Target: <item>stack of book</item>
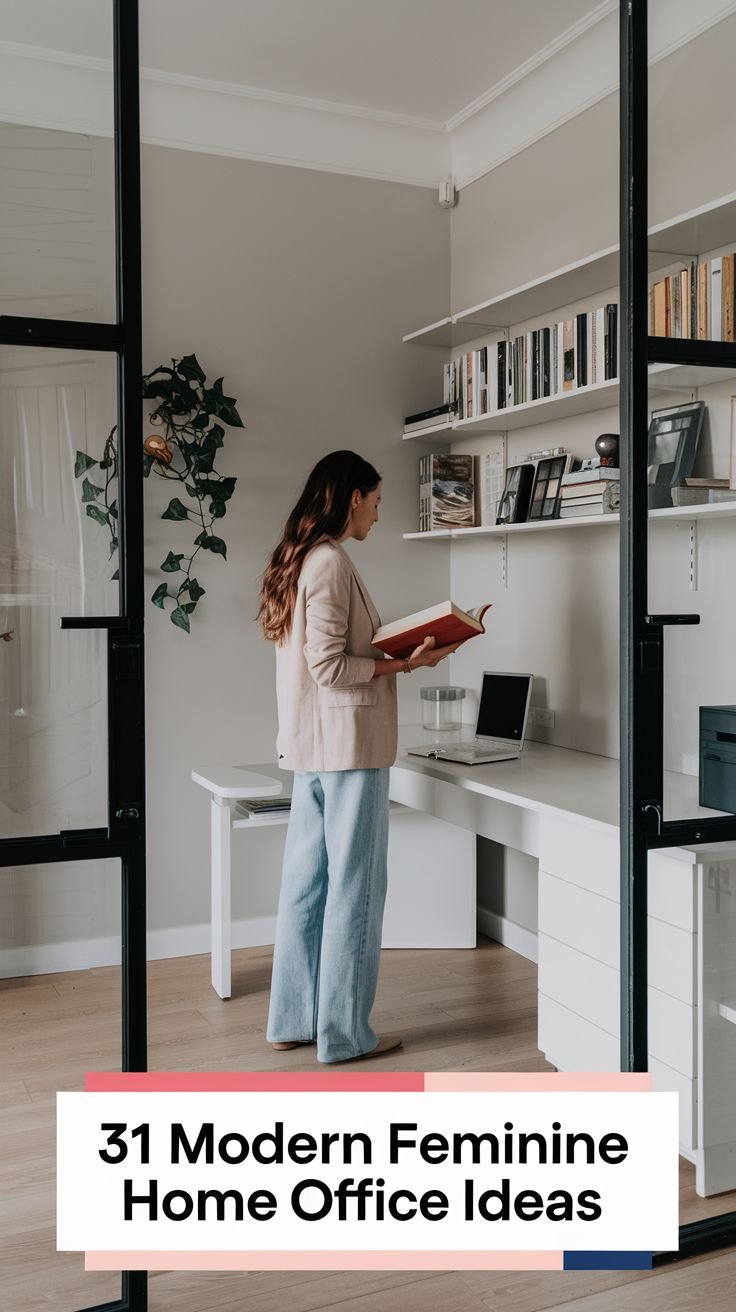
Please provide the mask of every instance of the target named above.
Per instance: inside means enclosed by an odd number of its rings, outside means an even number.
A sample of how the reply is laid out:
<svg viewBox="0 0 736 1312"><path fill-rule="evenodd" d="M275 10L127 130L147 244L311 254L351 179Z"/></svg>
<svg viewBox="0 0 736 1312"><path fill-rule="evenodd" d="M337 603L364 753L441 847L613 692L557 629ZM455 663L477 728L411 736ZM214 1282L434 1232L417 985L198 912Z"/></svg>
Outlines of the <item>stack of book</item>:
<svg viewBox="0 0 736 1312"><path fill-rule="evenodd" d="M472 350L454 359L445 368L445 401L458 420L472 419L534 400L546 398L615 378L618 367L618 305L610 303L599 308L491 345Z"/></svg>
<svg viewBox="0 0 736 1312"><path fill-rule="evenodd" d="M712 504L720 502L730 502L736 500L736 489L731 488L728 479L714 479L690 477L685 479L683 485L672 488L672 501L674 506L687 506L701 504Z"/></svg>
<svg viewBox="0 0 736 1312"><path fill-rule="evenodd" d="M446 528L471 527L475 524L475 496L474 459L471 454L427 454L420 459L419 518L419 532Z"/></svg>
<svg viewBox="0 0 736 1312"><path fill-rule="evenodd" d="M582 470L564 475L562 481L560 519L587 516L593 516L620 512L620 469L605 466L597 469Z"/></svg>
<svg viewBox="0 0 736 1312"><path fill-rule="evenodd" d="M699 263L694 259L684 268L653 284L649 293L649 334L657 336L732 342L736 340L734 303L735 299L735 254L726 254Z"/></svg>
<svg viewBox="0 0 736 1312"><path fill-rule="evenodd" d="M404 434L407 435L426 430L441 429L447 427L453 418L453 412L451 407L447 402L442 405L428 410L407 416L404 422Z"/></svg>

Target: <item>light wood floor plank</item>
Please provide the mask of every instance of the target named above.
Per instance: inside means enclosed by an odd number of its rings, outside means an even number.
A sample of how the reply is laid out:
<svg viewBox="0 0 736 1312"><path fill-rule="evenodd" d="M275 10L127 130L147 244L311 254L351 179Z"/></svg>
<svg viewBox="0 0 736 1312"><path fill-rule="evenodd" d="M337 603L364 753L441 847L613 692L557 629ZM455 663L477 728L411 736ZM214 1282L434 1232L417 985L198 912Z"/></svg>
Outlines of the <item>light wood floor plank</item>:
<svg viewBox="0 0 736 1312"><path fill-rule="evenodd" d="M82 1087L85 1069L120 1069L120 971L114 968L0 982L0 1049L4 1056L0 1098L0 1147L6 1196L0 1203L1 1267L0 1312L36 1312L42 1307L68 1312L117 1296L117 1277L103 1273L84 1275L79 1255L54 1252L55 1091ZM370 1272L346 1273L155 1273L151 1279L151 1312L322 1312L511 1312L614 1312L695 1312L733 1312L736 1307L736 1252L712 1255L649 1275L638 1273ZM536 1045L536 966L499 945L483 942L476 952L386 952L384 957L374 1018L378 1031L402 1033L405 1048L370 1065L374 1070L549 1070ZM272 949L260 948L234 953L234 998L223 1002L212 992L208 956L154 962L149 966L150 1066L159 1070L256 1069L289 1071L319 1069L314 1047L276 1054L265 1041ZM736 1194L705 1200L694 1195L694 1168L681 1161L680 1192L683 1220L736 1208Z"/></svg>

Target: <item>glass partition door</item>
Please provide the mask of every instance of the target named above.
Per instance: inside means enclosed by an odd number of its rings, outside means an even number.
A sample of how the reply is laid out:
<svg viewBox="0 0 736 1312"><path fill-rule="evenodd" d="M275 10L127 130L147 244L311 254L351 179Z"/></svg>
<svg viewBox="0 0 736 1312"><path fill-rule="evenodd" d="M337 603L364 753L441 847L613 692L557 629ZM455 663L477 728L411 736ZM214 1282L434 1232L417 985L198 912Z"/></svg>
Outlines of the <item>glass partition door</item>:
<svg viewBox="0 0 736 1312"><path fill-rule="evenodd" d="M0 1092L0 1127L12 1206L0 1209L0 1241L7 1252L13 1307L46 1305L64 1312L103 1307L115 1312L145 1312L146 1273L86 1276L80 1255L56 1254L54 1235L54 1099L56 1090L81 1088L87 1069L145 1070L145 824L140 252L140 168L137 0L0 0L0 68L5 122L0 122L0 831L0 1034L8 1066Z"/></svg>

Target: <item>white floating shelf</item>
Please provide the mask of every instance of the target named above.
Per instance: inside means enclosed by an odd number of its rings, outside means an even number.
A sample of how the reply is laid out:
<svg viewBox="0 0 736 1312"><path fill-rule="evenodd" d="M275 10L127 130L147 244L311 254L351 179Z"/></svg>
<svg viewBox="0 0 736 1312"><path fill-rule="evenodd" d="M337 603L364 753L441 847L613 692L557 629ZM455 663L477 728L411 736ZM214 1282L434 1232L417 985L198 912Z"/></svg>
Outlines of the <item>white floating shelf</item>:
<svg viewBox="0 0 736 1312"><path fill-rule="evenodd" d="M407 540L449 538L453 540L481 536L502 536L513 534L577 528L618 525L621 519L618 513L589 516L579 516L563 519L554 519L507 525L481 526L466 528L435 530L430 532L403 533L403 538ZM736 495L732 502L707 503L683 507L669 507L650 511L649 518L653 521L682 521L689 522L695 519L726 518L736 517Z"/></svg>
<svg viewBox="0 0 736 1312"><path fill-rule="evenodd" d="M457 420L439 430L420 430L403 436L403 440L426 440L437 435L448 434L448 440L456 441L464 435L506 432L611 407L618 403L619 379L613 379L515 405L475 418ZM736 378L736 370L703 366L656 364L649 367L649 385L651 390L676 391L690 391L722 381Z"/></svg>
<svg viewBox="0 0 736 1312"><path fill-rule="evenodd" d="M619 247L613 244L584 258L405 335L402 341L427 345L452 346L552 312L565 305L593 297L619 283ZM736 250L736 191L650 228L649 271L654 274L681 259L687 259L732 243Z"/></svg>

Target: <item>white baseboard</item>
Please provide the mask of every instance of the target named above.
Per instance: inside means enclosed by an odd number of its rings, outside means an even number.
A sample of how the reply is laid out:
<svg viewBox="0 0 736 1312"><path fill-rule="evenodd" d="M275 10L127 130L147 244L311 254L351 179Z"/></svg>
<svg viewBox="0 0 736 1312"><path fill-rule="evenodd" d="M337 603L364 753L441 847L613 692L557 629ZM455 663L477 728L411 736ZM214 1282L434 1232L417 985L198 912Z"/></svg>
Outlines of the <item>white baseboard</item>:
<svg viewBox="0 0 736 1312"><path fill-rule="evenodd" d="M121 964L120 940L118 936L102 936L95 938L43 945L31 945L4 950L0 964L0 978L17 978L25 976L88 969ZM147 955L149 960L155 960L208 953L210 945L210 924L201 924L150 931L147 936ZM232 922L232 948L240 948L270 945L274 943L276 918L272 917L247 918Z"/></svg>
<svg viewBox="0 0 736 1312"><path fill-rule="evenodd" d="M120 939L116 936L101 937L44 945L31 945L4 950L0 964L0 978L11 978L103 967L120 964ZM209 923L149 931L147 938L147 954L149 961L209 953L210 929ZM477 909L477 927L479 932L499 942L533 962L537 962L537 939L533 932L479 905ZM272 945L275 937L276 917L271 916L236 920L232 926L232 943L234 949Z"/></svg>
<svg viewBox="0 0 736 1312"><path fill-rule="evenodd" d="M477 927L479 932L513 950L536 964L538 960L537 935L532 931L478 904L477 911Z"/></svg>

